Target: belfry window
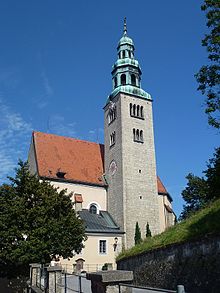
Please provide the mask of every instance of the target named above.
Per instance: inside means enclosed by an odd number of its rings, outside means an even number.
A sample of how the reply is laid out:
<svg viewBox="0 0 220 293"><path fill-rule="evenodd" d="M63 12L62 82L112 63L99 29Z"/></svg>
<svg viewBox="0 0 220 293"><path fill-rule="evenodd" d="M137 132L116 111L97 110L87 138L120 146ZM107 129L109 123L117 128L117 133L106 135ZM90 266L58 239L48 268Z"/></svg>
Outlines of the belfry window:
<svg viewBox="0 0 220 293"><path fill-rule="evenodd" d="M136 116L136 105L134 103L133 108L133 116Z"/></svg>
<svg viewBox="0 0 220 293"><path fill-rule="evenodd" d="M136 78L134 74L131 74L131 84L134 86L136 86Z"/></svg>
<svg viewBox="0 0 220 293"><path fill-rule="evenodd" d="M129 106L130 112L130 116L135 118L144 119L144 117L143 106L138 105L130 103Z"/></svg>
<svg viewBox="0 0 220 293"><path fill-rule="evenodd" d="M143 106L141 106L140 109L140 114L142 118L144 117L143 114Z"/></svg>
<svg viewBox="0 0 220 293"><path fill-rule="evenodd" d="M123 74L121 76L121 85L126 85L126 76L127 75Z"/></svg>
<svg viewBox="0 0 220 293"><path fill-rule="evenodd" d="M113 122L116 118L116 106L112 107L114 108L109 109L108 116L108 122L109 124Z"/></svg>
<svg viewBox="0 0 220 293"><path fill-rule="evenodd" d="M123 50L122 53L122 58L125 58L125 50Z"/></svg>
<svg viewBox="0 0 220 293"><path fill-rule="evenodd" d="M116 136L115 131L110 135L110 147L112 147L115 143Z"/></svg>
<svg viewBox="0 0 220 293"><path fill-rule="evenodd" d="M137 117L141 116L140 115L140 107L141 106L137 105Z"/></svg>
<svg viewBox="0 0 220 293"><path fill-rule="evenodd" d="M141 130L133 128L133 141L135 142L142 143L144 142L143 137L143 130Z"/></svg>

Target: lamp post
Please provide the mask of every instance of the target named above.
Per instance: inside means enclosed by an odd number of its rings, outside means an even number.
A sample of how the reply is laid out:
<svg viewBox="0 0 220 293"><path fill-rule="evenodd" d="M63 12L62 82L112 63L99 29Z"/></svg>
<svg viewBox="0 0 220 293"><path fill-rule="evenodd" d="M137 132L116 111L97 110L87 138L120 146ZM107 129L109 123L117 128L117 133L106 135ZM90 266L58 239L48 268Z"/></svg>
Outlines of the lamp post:
<svg viewBox="0 0 220 293"><path fill-rule="evenodd" d="M114 251L116 251L117 246L118 242L118 238L116 236L114 239L115 241L113 245Z"/></svg>

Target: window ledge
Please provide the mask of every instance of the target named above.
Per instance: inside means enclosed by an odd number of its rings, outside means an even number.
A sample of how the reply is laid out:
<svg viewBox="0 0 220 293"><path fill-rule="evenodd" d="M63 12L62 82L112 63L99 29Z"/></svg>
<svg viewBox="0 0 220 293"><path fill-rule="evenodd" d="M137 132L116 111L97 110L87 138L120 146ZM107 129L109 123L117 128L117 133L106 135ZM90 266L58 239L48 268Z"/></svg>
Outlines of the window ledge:
<svg viewBox="0 0 220 293"><path fill-rule="evenodd" d="M136 118L141 120L145 120L145 118L140 116L136 116L131 114L129 115L133 118Z"/></svg>
<svg viewBox="0 0 220 293"><path fill-rule="evenodd" d="M138 140L134 140L134 142L141 143L142 143L143 145L144 141Z"/></svg>
<svg viewBox="0 0 220 293"><path fill-rule="evenodd" d="M115 141L114 143L110 145L110 149L111 148L115 145Z"/></svg>
<svg viewBox="0 0 220 293"><path fill-rule="evenodd" d="M112 124L116 119L115 117L113 120L108 123L108 125Z"/></svg>

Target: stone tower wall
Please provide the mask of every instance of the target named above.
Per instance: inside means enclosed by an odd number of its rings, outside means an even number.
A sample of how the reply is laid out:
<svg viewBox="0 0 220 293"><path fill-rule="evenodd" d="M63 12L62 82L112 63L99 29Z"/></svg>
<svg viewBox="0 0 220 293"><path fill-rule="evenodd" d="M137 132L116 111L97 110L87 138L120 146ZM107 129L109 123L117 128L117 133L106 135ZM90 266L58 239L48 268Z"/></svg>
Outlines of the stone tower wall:
<svg viewBox="0 0 220 293"><path fill-rule="evenodd" d="M125 239L125 246L130 247L134 245L135 224L138 222L140 227L143 239L145 237L146 225L148 221L152 234L156 234L160 232L159 217L159 210L157 196L157 186L154 141L152 111L152 102L129 95L120 93L115 99L117 110L117 119L110 125L106 124L107 110L105 114L105 156L106 172L108 179L109 186L108 191L108 209L122 229L126 232ZM135 118L130 116L130 103L143 106L144 112L144 119ZM143 135L144 143L133 142L133 128L143 130ZM109 173L108 166L113 159L116 161L118 168L116 173L112 177ZM116 131L116 143L112 148L108 148L109 142L109 136L112 131Z"/></svg>
<svg viewBox="0 0 220 293"><path fill-rule="evenodd" d="M121 229L125 231L124 220L125 215L124 214L123 186L122 173L122 135L121 131L122 127L121 122L121 104L118 96L113 100L116 105L117 116L115 120L110 124L108 122L108 105L105 109L104 122L104 127L105 129L104 134L105 156L105 172L108 183L107 198L107 210L112 214L114 219L121 228ZM114 160L117 165L117 170L113 176L110 174L109 169L110 163ZM116 140L114 146L110 147L110 136L113 131L117 132L116 133Z"/></svg>

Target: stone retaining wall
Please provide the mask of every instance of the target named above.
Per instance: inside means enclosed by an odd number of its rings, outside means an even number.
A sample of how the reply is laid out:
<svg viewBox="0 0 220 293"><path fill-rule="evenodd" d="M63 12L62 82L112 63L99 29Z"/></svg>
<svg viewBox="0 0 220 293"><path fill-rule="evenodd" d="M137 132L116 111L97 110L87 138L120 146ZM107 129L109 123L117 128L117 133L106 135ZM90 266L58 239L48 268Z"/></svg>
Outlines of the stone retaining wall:
<svg viewBox="0 0 220 293"><path fill-rule="evenodd" d="M137 256L128 258L117 262L117 269L122 270L132 270L134 273L134 283L137 285L149 286L153 287L175 289L178 284L184 284L187 293L215 293L220 292L220 236L211 236L199 240L186 243L172 245L162 248L143 253Z"/></svg>

